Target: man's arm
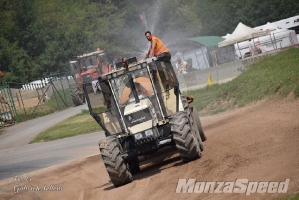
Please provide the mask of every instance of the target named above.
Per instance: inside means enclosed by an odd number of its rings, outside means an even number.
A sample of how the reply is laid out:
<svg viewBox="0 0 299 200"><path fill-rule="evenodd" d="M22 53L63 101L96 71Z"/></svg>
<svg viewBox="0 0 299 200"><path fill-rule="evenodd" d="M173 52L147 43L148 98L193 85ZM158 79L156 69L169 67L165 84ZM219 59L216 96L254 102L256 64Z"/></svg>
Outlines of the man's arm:
<svg viewBox="0 0 299 200"><path fill-rule="evenodd" d="M156 45L156 40L152 40L151 42L151 46L148 54L148 58L151 58L153 56L154 48Z"/></svg>

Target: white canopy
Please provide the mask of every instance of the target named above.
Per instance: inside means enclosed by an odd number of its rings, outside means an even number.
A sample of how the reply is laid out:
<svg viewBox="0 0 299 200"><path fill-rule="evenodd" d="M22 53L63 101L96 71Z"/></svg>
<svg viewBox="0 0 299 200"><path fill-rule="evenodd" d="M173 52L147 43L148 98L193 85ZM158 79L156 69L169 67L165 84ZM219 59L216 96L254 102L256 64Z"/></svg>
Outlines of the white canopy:
<svg viewBox="0 0 299 200"><path fill-rule="evenodd" d="M228 33L224 36L221 37L224 38L226 39L230 36L232 35Z"/></svg>
<svg viewBox="0 0 299 200"><path fill-rule="evenodd" d="M268 22L263 28L263 30L271 30L272 31L277 29L278 27L273 23Z"/></svg>
<svg viewBox="0 0 299 200"><path fill-rule="evenodd" d="M271 32L268 30L256 30L245 25L240 22L239 23L238 25L232 34L222 42L218 43L218 47L221 47L236 44L234 43L240 42L254 38L266 35L267 35Z"/></svg>

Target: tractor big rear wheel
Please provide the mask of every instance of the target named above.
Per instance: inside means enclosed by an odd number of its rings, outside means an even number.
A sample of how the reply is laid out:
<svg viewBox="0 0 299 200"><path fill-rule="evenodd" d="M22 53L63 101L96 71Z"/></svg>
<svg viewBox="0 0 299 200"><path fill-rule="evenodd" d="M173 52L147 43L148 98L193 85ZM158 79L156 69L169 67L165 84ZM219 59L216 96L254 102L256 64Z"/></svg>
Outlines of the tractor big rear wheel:
<svg viewBox="0 0 299 200"><path fill-rule="evenodd" d="M112 183L113 183L115 187L121 186L131 182L133 181L132 175L129 170L121 154L121 149L116 137L114 136L109 136L99 142L99 147L102 157L104 163L107 171Z"/></svg>
<svg viewBox="0 0 299 200"><path fill-rule="evenodd" d="M70 91L73 103L75 104L75 106L83 105L83 104L85 101L85 97L82 86L80 86L75 83L75 84L70 85Z"/></svg>
<svg viewBox="0 0 299 200"><path fill-rule="evenodd" d="M188 162L197 159L201 157L201 150L199 145L197 136L195 135L196 133L192 128L189 122L188 115L184 110L173 115L170 121L171 126L171 130L173 134L173 138L174 140L179 153L182 161L184 162Z"/></svg>

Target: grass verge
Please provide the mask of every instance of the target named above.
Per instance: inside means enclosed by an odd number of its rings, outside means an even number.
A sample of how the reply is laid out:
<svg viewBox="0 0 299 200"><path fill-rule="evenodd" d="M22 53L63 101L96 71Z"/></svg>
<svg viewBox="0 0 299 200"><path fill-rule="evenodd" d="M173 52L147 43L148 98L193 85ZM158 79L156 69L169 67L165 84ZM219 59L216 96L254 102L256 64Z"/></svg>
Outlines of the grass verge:
<svg viewBox="0 0 299 200"><path fill-rule="evenodd" d="M58 91L54 91L50 98L51 99L46 102L35 106L36 107L27 108L24 110L19 110L18 113L18 122L21 122L43 116L56 112L59 110L65 109L74 106L73 102L72 101L70 93L70 89L69 88L67 89Z"/></svg>
<svg viewBox="0 0 299 200"><path fill-rule="evenodd" d="M195 99L195 101L192 106L196 107L202 115L209 114L214 114L226 110L244 106L262 99L269 98L276 94L280 95L281 97L285 97L293 91L295 99L299 97L299 48L292 48L276 55L267 57L251 65L241 74L230 82L221 85L217 84L189 92Z"/></svg>
<svg viewBox="0 0 299 200"><path fill-rule="evenodd" d="M88 110L82 110L82 112L65 120L50 128L42 132L32 141L30 143L40 142L47 141L55 140L78 135L85 134L101 130L101 128L97 123L90 115Z"/></svg>
<svg viewBox="0 0 299 200"><path fill-rule="evenodd" d="M289 195L284 198L279 198L276 200L299 200L299 194L291 194Z"/></svg>

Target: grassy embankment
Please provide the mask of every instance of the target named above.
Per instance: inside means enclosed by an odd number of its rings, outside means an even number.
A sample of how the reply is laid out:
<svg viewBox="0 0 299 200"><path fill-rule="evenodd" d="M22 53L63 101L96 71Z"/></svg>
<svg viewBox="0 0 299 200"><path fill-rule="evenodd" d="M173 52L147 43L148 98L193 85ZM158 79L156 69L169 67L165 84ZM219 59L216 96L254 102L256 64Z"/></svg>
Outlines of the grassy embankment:
<svg viewBox="0 0 299 200"><path fill-rule="evenodd" d="M226 110L244 106L262 99L274 97L272 96L277 95L285 97L293 92L295 98L299 97L299 48L294 48L280 53L274 56L267 57L253 64L247 68L248 69L231 81L224 84L215 84L211 86L188 92L196 99L192 106L196 107L201 115L212 114L218 113Z"/></svg>
<svg viewBox="0 0 299 200"><path fill-rule="evenodd" d="M196 100L190 105L196 107L200 114L201 115L215 114L226 110L244 106L262 99L273 97L275 95L285 97L291 93L293 93L295 98L299 97L299 48L295 48L279 53L278 55L267 57L260 61L248 67L247 70L231 81L224 84L216 84L201 89L195 90L189 92ZM35 138L33 142L46 141L88 133L100 130L100 128L87 111L84 111L80 114L72 117L43 132Z"/></svg>
<svg viewBox="0 0 299 200"><path fill-rule="evenodd" d="M284 198L279 198L276 200L299 200L299 194L291 194L289 195L288 195Z"/></svg>

